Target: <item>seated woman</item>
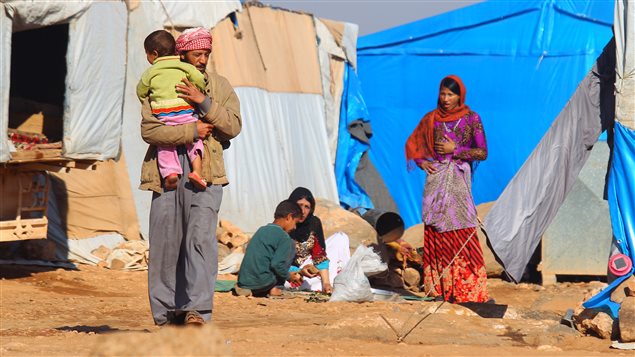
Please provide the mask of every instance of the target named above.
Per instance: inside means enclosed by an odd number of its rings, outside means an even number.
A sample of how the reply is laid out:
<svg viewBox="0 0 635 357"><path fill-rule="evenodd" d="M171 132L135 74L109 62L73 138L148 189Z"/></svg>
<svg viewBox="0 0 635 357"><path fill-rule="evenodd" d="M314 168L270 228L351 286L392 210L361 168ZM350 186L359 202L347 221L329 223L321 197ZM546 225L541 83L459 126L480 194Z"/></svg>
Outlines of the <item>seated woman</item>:
<svg viewBox="0 0 635 357"><path fill-rule="evenodd" d="M289 233L290 237L295 241L295 254L290 271L293 272L299 271L301 275L306 278L302 286L314 290L320 290L316 282L321 281L321 291L328 294L332 293L332 287L329 275L329 260L327 256L323 229L321 220L313 214L315 210L315 200L311 192L307 188L299 187L293 191L289 197L290 201L297 202L302 211L302 217L297 224L295 230Z"/></svg>

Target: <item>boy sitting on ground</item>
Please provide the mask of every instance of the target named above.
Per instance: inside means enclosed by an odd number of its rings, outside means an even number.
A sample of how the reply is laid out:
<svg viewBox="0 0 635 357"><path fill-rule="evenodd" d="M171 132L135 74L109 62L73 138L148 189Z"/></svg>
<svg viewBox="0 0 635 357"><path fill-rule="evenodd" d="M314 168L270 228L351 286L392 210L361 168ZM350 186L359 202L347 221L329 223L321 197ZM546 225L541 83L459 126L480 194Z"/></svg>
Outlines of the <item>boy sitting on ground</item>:
<svg viewBox="0 0 635 357"><path fill-rule="evenodd" d="M302 210L295 201L284 200L276 208L273 222L258 229L248 244L238 275L238 282L235 290L238 295L271 296L279 296L283 292L277 287L284 284L285 280L294 283L301 282L302 278L298 272L290 273L289 269L294 255L294 243L287 233L295 229L297 223L302 216Z"/></svg>

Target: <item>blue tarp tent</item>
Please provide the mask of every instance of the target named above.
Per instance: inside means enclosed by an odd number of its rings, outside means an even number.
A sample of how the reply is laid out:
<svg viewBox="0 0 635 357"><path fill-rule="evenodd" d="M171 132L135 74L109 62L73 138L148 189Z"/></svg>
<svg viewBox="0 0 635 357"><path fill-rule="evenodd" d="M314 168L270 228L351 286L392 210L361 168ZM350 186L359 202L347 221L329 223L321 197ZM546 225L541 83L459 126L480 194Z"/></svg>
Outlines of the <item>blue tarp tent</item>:
<svg viewBox="0 0 635 357"><path fill-rule="evenodd" d="M404 153L404 142L425 113L435 108L439 81L448 74L455 74L462 78L467 88L467 104L482 117L488 141L489 157L479 167L474 179L473 192L477 204L495 200L500 194L543 136L612 37L613 1L557 1L486 2L360 38L358 45L358 72L373 128L369 157L380 173L407 226L420 223L424 175L419 169L408 174ZM372 202L380 208L381 202Z"/></svg>

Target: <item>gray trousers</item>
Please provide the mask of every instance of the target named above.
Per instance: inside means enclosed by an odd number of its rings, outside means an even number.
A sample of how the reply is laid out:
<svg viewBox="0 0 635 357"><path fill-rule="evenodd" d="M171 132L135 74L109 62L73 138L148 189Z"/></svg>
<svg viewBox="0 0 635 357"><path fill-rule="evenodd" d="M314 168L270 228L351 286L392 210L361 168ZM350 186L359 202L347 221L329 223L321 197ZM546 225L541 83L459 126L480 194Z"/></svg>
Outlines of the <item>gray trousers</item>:
<svg viewBox="0 0 635 357"><path fill-rule="evenodd" d="M205 191L200 191L191 185L187 177L190 167L185 151L179 148L179 158L184 172L175 190L153 195L150 214L148 284L150 305L155 324L177 323L185 311L198 311L206 321L210 321L213 305L213 299L218 267L218 248L216 236L216 228L218 220L218 214L222 198L222 187L217 185L208 186Z"/></svg>

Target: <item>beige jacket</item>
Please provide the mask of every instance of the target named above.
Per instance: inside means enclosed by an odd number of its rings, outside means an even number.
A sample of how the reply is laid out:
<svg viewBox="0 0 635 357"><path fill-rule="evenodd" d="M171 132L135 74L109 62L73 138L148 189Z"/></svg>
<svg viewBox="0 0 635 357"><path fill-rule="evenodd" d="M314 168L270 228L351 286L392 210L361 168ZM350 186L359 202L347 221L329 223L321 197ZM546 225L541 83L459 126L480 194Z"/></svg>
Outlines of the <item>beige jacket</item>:
<svg viewBox="0 0 635 357"><path fill-rule="evenodd" d="M214 125L214 131L210 136L203 140L204 148L202 166L202 176L210 183L217 185L227 185L228 181L225 172L223 157L223 150L221 142L231 139L238 135L242 126L239 100L227 79L215 73L209 73L207 77L206 94L211 98L212 104L208 113L200 119ZM140 189L162 193L161 179L158 168L156 146L175 146L193 143L198 136L197 132L196 123L173 126L167 126L152 115L150 104L147 99L143 102L142 113L141 134L144 141L150 144L142 165Z"/></svg>

